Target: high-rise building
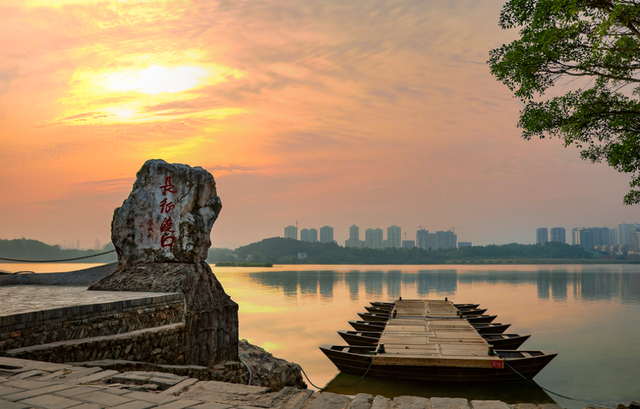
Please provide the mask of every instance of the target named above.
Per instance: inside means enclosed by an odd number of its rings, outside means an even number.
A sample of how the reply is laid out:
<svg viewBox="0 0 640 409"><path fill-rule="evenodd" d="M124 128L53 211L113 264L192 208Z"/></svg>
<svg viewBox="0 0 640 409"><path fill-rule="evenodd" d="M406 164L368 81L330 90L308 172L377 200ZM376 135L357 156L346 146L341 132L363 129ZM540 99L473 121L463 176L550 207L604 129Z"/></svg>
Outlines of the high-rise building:
<svg viewBox="0 0 640 409"><path fill-rule="evenodd" d="M636 223L632 224L627 224L623 223L618 225L618 233L619 241L618 243L620 246L629 245L629 232L635 230L635 228L640 228L640 224Z"/></svg>
<svg viewBox="0 0 640 409"><path fill-rule="evenodd" d="M618 233L618 229L616 228L613 228L609 229L609 245L618 245L619 243Z"/></svg>
<svg viewBox="0 0 640 409"><path fill-rule="evenodd" d="M548 238L548 229L546 228L540 228L536 229L536 244L540 245L544 245L545 243L549 241Z"/></svg>
<svg viewBox="0 0 640 409"><path fill-rule="evenodd" d="M361 248L363 247L363 243L364 242L359 239L359 227L355 225L352 225L349 229L349 237L350 238L345 241L345 247L350 247Z"/></svg>
<svg viewBox="0 0 640 409"><path fill-rule="evenodd" d="M410 249L416 247L415 245L415 241L413 240L403 240L402 243L402 248L405 248Z"/></svg>
<svg viewBox="0 0 640 409"><path fill-rule="evenodd" d="M375 249L380 249L384 247L382 245L383 241L383 233L382 229L378 228L374 229L370 228L365 231L365 247Z"/></svg>
<svg viewBox="0 0 640 409"><path fill-rule="evenodd" d="M290 238L296 240L298 239L297 227L292 225L285 227L284 232L284 237L286 238Z"/></svg>
<svg viewBox="0 0 640 409"><path fill-rule="evenodd" d="M640 229L636 228L629 228L628 245L628 251L633 252L639 252L640 250L640 236L639 238Z"/></svg>
<svg viewBox="0 0 640 409"><path fill-rule="evenodd" d="M384 247L400 248L402 240L401 235L401 229L399 226L393 225L387 228L387 245Z"/></svg>
<svg viewBox="0 0 640 409"><path fill-rule="evenodd" d="M564 243L566 243L565 230L563 227L555 227L550 229L550 241Z"/></svg>
<svg viewBox="0 0 640 409"><path fill-rule="evenodd" d="M318 233L317 229L313 228L309 229L302 229L300 233L300 239L301 241L314 242L318 242Z"/></svg>
<svg viewBox="0 0 640 409"><path fill-rule="evenodd" d="M458 248L468 247L472 247L472 242L458 242Z"/></svg>
<svg viewBox="0 0 640 409"><path fill-rule="evenodd" d="M457 236L453 231L449 230L447 231L436 231L435 235L436 241L436 248L439 249L457 248Z"/></svg>
<svg viewBox="0 0 640 409"><path fill-rule="evenodd" d="M579 233L578 235L579 228L573 228L571 234L572 241L572 245L580 245L579 238Z"/></svg>
<svg viewBox="0 0 640 409"><path fill-rule="evenodd" d="M421 228L417 230L416 235L416 247L423 249L428 249L427 242L428 237L429 233L428 230L426 230Z"/></svg>
<svg viewBox="0 0 640 409"><path fill-rule="evenodd" d="M323 243L330 243L334 242L333 235L333 228L328 226L325 226L320 229L320 242Z"/></svg>

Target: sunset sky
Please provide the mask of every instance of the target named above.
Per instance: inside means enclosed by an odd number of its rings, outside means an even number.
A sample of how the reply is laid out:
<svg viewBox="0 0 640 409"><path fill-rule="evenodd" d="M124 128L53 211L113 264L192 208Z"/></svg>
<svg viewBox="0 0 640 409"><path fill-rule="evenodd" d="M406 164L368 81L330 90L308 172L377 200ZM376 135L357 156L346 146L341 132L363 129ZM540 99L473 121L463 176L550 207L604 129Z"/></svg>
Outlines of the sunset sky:
<svg viewBox="0 0 640 409"><path fill-rule="evenodd" d="M630 178L604 165L581 161L576 148L564 148L560 139L524 141L516 124L521 103L488 73L488 51L516 38L517 33L497 27L503 0L368 0L364 1L272 0L265 1L155 0L136 1L0 0L0 239L32 238L54 245L79 241L82 249L109 242L111 214L128 196L137 171L148 158L203 167L213 173L224 208L212 231L213 246L233 248L283 234L284 227L298 221L300 229L330 225L339 244L344 244L350 224L360 225L362 240L366 229L399 225L412 240L419 225L431 231L455 228L459 240L475 244L534 243L536 227L615 227L620 223L640 222L639 208L621 204ZM569 82L558 87L558 92L578 86Z"/></svg>

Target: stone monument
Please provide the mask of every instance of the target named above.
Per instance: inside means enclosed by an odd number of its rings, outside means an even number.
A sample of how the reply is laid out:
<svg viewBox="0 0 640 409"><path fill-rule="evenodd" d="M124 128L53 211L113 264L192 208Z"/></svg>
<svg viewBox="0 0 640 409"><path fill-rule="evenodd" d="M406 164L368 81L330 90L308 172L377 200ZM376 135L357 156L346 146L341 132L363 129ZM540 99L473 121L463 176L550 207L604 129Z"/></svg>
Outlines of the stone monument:
<svg viewBox="0 0 640 409"><path fill-rule="evenodd" d="M227 295L205 260L211 243L209 235L222 207L213 176L204 169L180 164L170 164L162 160L148 160L138 172L132 191L121 207L115 209L112 224L112 240L118 256L118 266L116 271L91 286L90 290L146 291L161 292L182 292L185 299L185 335L183 361L175 364L198 365L212 367L220 362L238 360L238 305Z"/></svg>

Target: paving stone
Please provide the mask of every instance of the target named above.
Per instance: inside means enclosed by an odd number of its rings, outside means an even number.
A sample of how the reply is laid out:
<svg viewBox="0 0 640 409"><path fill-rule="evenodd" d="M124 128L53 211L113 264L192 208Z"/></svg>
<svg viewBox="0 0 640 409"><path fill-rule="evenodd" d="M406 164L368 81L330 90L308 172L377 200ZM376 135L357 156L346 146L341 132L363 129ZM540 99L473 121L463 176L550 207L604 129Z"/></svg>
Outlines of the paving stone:
<svg viewBox="0 0 640 409"><path fill-rule="evenodd" d="M65 374L66 373L68 373L68 371L64 370L61 370L50 373L38 378L38 380L42 381L49 380L53 379Z"/></svg>
<svg viewBox="0 0 640 409"><path fill-rule="evenodd" d="M125 385L121 385L117 384L119 385L110 385L103 389L106 392L117 395L124 395L131 392L131 390L125 389L121 389L120 386L124 386Z"/></svg>
<svg viewBox="0 0 640 409"><path fill-rule="evenodd" d="M119 405L110 407L112 408L110 409L145 409L153 407L156 407L156 404L149 402L148 402L136 400L134 401L129 402Z"/></svg>
<svg viewBox="0 0 640 409"><path fill-rule="evenodd" d="M348 409L370 409L374 400L374 396L370 394L360 393L355 396Z"/></svg>
<svg viewBox="0 0 640 409"><path fill-rule="evenodd" d="M18 402L14 402L6 401L1 398L0 399L0 408L5 409L27 409L31 408L31 406Z"/></svg>
<svg viewBox="0 0 640 409"><path fill-rule="evenodd" d="M0 385L0 396L16 393L24 391L24 389L10 387L2 385Z"/></svg>
<svg viewBox="0 0 640 409"><path fill-rule="evenodd" d="M472 409L511 409L509 405L501 401L495 400L473 400L469 402Z"/></svg>
<svg viewBox="0 0 640 409"><path fill-rule="evenodd" d="M157 404L162 404L172 402L178 400L178 398L174 396L168 395L164 395L134 391L121 396L134 399L150 402Z"/></svg>
<svg viewBox="0 0 640 409"><path fill-rule="evenodd" d="M430 403L429 399L423 397L411 396L399 396L393 399L393 409L430 409Z"/></svg>
<svg viewBox="0 0 640 409"><path fill-rule="evenodd" d="M73 406L72 409L103 409L104 407L105 406L94 404L96 403L83 403L77 406Z"/></svg>
<svg viewBox="0 0 640 409"><path fill-rule="evenodd" d="M448 398L432 397L430 400L431 405L431 409L470 409L469 403L467 399L461 398ZM533 408L520 408L523 409L536 409L535 407Z"/></svg>
<svg viewBox="0 0 640 409"><path fill-rule="evenodd" d="M4 382L8 381L8 378L4 376L0 376L0 384Z"/></svg>
<svg viewBox="0 0 640 409"><path fill-rule="evenodd" d="M37 370L33 370L25 372L24 372L17 374L12 377L14 379L26 379L31 377L44 375L45 374L41 371Z"/></svg>
<svg viewBox="0 0 640 409"><path fill-rule="evenodd" d="M172 402L164 404L156 407L155 409L181 409L188 408L190 409L195 405L203 403L202 401L193 400L187 399L183 399Z"/></svg>
<svg viewBox="0 0 640 409"><path fill-rule="evenodd" d="M392 403L392 400L381 395L378 395L374 398L371 409L389 409Z"/></svg>
<svg viewBox="0 0 640 409"><path fill-rule="evenodd" d="M311 404L310 409L341 409L351 402L351 398L349 396L337 394L326 392L322 392Z"/></svg>
<svg viewBox="0 0 640 409"><path fill-rule="evenodd" d="M24 389L35 389L50 386L57 384L54 382L43 381L25 380L11 380L11 381L3 383L3 386L7 386Z"/></svg>
<svg viewBox="0 0 640 409"><path fill-rule="evenodd" d="M225 393L239 395L264 394L269 391L269 387L253 386L214 381L203 381L197 383L198 388L206 392Z"/></svg>
<svg viewBox="0 0 640 409"><path fill-rule="evenodd" d="M545 403L547 404L539 404L538 407L540 409L562 409L559 405L555 404Z"/></svg>
<svg viewBox="0 0 640 409"><path fill-rule="evenodd" d="M77 406L79 403L79 401L64 397L57 396L53 395L42 395L19 401L22 403L38 407L49 409L64 409Z"/></svg>
<svg viewBox="0 0 640 409"><path fill-rule="evenodd" d="M78 367L74 367L72 371L64 371L67 372L63 375L63 379L70 380L78 379L100 372L104 371L99 367L83 368Z"/></svg>
<svg viewBox="0 0 640 409"><path fill-rule="evenodd" d="M75 396L76 399L89 402L90 403L96 403L100 405L104 405L113 406L129 402L131 401L131 399L102 391L96 391L84 394Z"/></svg>
<svg viewBox="0 0 640 409"><path fill-rule="evenodd" d="M188 378L175 385L168 389L162 392L161 393L161 394L168 395L173 395L177 396L183 391L190 386L198 382L198 379L194 378Z"/></svg>
<svg viewBox="0 0 640 409"><path fill-rule="evenodd" d="M75 380L76 385L77 384L88 384L96 382L105 378L107 378L116 374L118 374L118 372L114 370L105 370L107 371L98 372Z"/></svg>
<svg viewBox="0 0 640 409"><path fill-rule="evenodd" d="M104 390L100 387L84 386L74 386L74 387L56 392L54 394L67 397L71 397L91 392L98 390Z"/></svg>
<svg viewBox="0 0 640 409"><path fill-rule="evenodd" d="M170 373L154 372L141 372L125 372L112 377L113 382L142 384L149 383L153 383L165 388L169 388L188 378L182 376L178 376Z"/></svg>
<svg viewBox="0 0 640 409"><path fill-rule="evenodd" d="M514 409L538 409L538 405L531 403L519 403L515 405Z"/></svg>
<svg viewBox="0 0 640 409"><path fill-rule="evenodd" d="M189 409L225 409L230 408L233 406L218 403L210 402L206 402L195 406L189 407Z"/></svg>
<svg viewBox="0 0 640 409"><path fill-rule="evenodd" d="M36 397L41 395L50 394L64 389L68 389L72 386L68 385L59 384L57 385L52 385L45 387L25 390L21 392L16 393L3 396L3 399L11 401L18 401L33 397Z"/></svg>

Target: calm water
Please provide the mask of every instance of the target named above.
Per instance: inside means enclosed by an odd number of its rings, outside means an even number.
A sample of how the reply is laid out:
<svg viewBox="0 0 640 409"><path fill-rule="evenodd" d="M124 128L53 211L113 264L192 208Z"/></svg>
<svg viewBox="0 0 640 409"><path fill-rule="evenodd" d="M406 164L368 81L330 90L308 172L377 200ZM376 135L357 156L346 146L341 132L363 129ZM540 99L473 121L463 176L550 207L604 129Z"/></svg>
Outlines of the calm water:
<svg viewBox="0 0 640 409"><path fill-rule="evenodd" d="M359 319L358 315L370 301L391 301L401 296L407 298L447 298L459 303L478 303L490 313L498 316L496 322L511 323L508 333L533 334L521 349L554 350L560 354L535 379L538 384L555 392L612 407L640 398L640 266L559 266L278 266L268 269L224 268L212 267L227 292L240 306L240 336L263 347L277 356L300 364L314 384L337 393L353 394L364 392L392 397L407 394L427 396L465 397L472 399L498 399L510 402L556 402L566 408L584 408L587 404L560 398L526 382L497 385L442 385L420 382L398 382L365 378L356 386L351 386L359 377L341 374L317 347L321 344L345 344L336 332L341 329L352 330L346 321ZM52 267L2 264L0 268L7 270L30 269L37 272L64 271L88 267L75 265Z"/></svg>

